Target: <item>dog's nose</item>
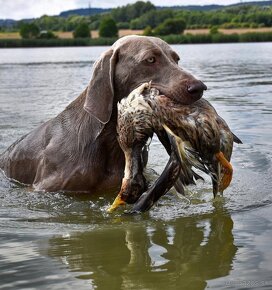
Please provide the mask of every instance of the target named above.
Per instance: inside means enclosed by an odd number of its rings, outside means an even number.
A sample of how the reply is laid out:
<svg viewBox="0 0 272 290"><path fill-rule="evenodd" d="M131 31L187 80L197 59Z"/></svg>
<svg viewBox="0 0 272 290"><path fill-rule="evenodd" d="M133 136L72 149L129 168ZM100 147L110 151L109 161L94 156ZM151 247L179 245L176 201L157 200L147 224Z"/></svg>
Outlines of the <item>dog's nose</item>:
<svg viewBox="0 0 272 290"><path fill-rule="evenodd" d="M200 98L202 97L204 89L205 90L207 90L207 87L203 82L199 81L196 81L189 83L187 89L188 92L192 95L196 96Z"/></svg>

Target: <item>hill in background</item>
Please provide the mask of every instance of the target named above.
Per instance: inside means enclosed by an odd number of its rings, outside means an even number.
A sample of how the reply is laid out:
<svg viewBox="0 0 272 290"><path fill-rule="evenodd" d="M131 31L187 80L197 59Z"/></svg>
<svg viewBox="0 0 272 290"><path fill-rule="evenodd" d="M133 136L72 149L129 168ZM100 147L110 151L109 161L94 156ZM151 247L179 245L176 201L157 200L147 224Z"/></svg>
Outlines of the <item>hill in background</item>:
<svg viewBox="0 0 272 290"><path fill-rule="evenodd" d="M76 9L72 10L64 11L59 14L60 17L69 17L71 15L87 16L99 14L110 12L113 9L109 8L105 9L101 8L82 8L80 9Z"/></svg>
<svg viewBox="0 0 272 290"><path fill-rule="evenodd" d="M223 8L234 7L244 5L264 6L268 6L272 5L272 1L270 0L268 1L260 1L244 2L240 2L235 4L227 5L219 5L215 4L209 5L196 5L174 6L158 6L155 8L160 9L170 9L179 10L200 11L209 11ZM73 10L64 11L59 14L60 17L67 17L71 15L87 16L92 15L106 13L111 11L113 9L109 8L105 9L101 8L83 8L79 9L75 9Z"/></svg>

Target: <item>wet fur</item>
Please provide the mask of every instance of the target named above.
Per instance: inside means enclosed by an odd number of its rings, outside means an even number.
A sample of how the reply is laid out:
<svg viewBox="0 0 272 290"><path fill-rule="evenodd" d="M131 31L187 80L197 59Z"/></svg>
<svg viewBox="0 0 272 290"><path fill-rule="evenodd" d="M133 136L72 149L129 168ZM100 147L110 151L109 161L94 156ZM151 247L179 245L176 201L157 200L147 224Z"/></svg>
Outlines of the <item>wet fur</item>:
<svg viewBox="0 0 272 290"><path fill-rule="evenodd" d="M170 97L185 104L189 104L200 98L201 94L196 95L188 93L187 88L189 84L201 82L178 66L178 57L168 44L158 38L138 36L129 36L119 40L101 56L94 66L93 75L86 89L59 115L43 124L11 145L7 150L0 155L0 167L8 177L23 183L33 185L36 190L57 191L61 190L74 191L87 191L96 192L116 190L120 184L122 179L124 166L124 155L118 143L116 130L117 118L117 103L141 83L152 80L163 90L167 91ZM153 66L147 63L145 59L156 54L157 61Z"/></svg>

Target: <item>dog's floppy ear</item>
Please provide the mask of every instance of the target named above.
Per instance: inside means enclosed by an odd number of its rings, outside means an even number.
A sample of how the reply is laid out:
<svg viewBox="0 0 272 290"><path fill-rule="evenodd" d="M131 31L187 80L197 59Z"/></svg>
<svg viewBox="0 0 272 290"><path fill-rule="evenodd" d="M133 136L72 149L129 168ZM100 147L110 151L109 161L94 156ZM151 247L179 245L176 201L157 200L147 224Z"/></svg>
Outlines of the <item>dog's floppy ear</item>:
<svg viewBox="0 0 272 290"><path fill-rule="evenodd" d="M112 112L113 101L114 95L113 80L114 76L116 59L117 51L110 49L105 52L95 64L94 66L93 75L87 89L86 99L84 105L84 109L94 117L101 123L105 125L110 119Z"/></svg>

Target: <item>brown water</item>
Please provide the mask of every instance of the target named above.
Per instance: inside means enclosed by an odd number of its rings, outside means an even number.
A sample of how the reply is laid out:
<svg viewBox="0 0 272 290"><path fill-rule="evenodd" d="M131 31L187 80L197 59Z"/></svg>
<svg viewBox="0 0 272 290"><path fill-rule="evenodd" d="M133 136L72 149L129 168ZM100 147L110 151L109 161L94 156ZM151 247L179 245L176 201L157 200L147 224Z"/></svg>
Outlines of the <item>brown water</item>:
<svg viewBox="0 0 272 290"><path fill-rule="evenodd" d="M0 173L0 289L99 289L250 289L272 289L272 251L271 247L272 229L272 153L272 43L258 44L246 44L198 45L174 46L181 56L181 65L204 81L209 89L205 96L226 120L232 129L243 141L243 145L235 146L233 155L234 177L232 184L224 193L224 197L213 200L210 183L201 183L188 189L187 200L180 197L173 191L159 201L158 205L149 212L138 216L126 216L120 211L110 215L105 211L115 197L105 194L101 196L66 196L60 193L38 193L8 181ZM90 78L92 64L106 47L86 47L80 48L0 49L0 152L21 136L58 113L85 88ZM147 173L150 179L154 179L167 162L167 154L155 138L151 145L150 158Z"/></svg>

